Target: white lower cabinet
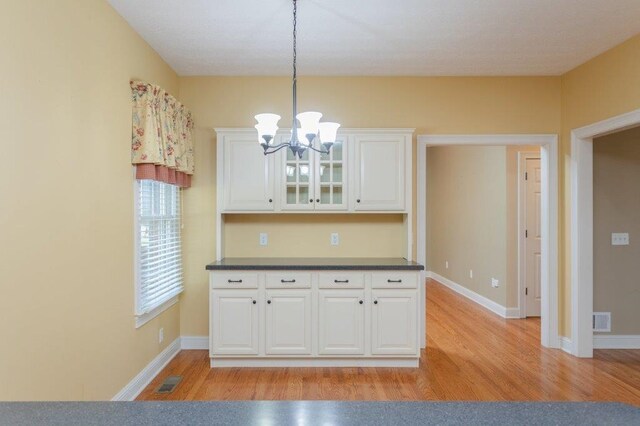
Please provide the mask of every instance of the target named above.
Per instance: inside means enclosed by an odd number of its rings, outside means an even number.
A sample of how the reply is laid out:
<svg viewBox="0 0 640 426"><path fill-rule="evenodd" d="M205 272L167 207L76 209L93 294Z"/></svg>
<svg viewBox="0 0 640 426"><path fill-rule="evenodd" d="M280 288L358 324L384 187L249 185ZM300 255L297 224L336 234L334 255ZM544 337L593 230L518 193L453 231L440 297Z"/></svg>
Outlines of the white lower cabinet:
<svg viewBox="0 0 640 426"><path fill-rule="evenodd" d="M371 319L372 354L380 355L395 354L415 354L417 350L417 323L416 319L417 305L416 290L372 290L373 305Z"/></svg>
<svg viewBox="0 0 640 426"><path fill-rule="evenodd" d="M267 290L266 295L266 355L311 355L312 351L311 343L312 331L311 290Z"/></svg>
<svg viewBox="0 0 640 426"><path fill-rule="evenodd" d="M364 355L365 351L364 337L365 331L365 319L364 290L319 290L319 320L318 324L319 338L319 345L318 354L323 355Z"/></svg>
<svg viewBox="0 0 640 426"><path fill-rule="evenodd" d="M211 291L210 305L211 313L210 335L211 343L210 353L220 355L259 355L259 307L257 303L258 295L258 290L222 290Z"/></svg>
<svg viewBox="0 0 640 426"><path fill-rule="evenodd" d="M416 367L419 361L418 314L418 271L299 271L212 271L210 279L210 354L212 367L291 366L383 366Z"/></svg>

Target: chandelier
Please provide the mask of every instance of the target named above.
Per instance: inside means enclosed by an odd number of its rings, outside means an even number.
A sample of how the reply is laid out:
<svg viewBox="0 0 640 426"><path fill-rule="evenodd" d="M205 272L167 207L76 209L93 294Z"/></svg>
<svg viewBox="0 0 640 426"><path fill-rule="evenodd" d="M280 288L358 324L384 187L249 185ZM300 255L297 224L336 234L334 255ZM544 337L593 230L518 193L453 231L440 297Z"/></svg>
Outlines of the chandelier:
<svg viewBox="0 0 640 426"><path fill-rule="evenodd" d="M274 153L288 146L294 154L301 158L307 149L321 153L328 154L331 147L335 142L339 123L329 122L319 122L323 114L313 111L297 113L297 95L296 88L297 84L296 55L297 9L297 0L293 0L293 60L292 93L293 114L291 135L289 141L276 145L274 140L278 127L279 115L270 113L263 113L255 116L257 123L255 127L258 132L259 143L263 147L265 155ZM319 139L319 147L314 146Z"/></svg>

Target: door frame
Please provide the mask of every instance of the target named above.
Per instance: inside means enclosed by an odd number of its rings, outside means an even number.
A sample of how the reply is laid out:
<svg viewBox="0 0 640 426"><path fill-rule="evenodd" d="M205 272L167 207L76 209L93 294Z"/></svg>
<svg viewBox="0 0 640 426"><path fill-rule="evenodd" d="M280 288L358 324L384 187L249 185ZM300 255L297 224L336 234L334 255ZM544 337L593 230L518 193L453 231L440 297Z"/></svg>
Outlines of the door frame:
<svg viewBox="0 0 640 426"><path fill-rule="evenodd" d="M571 353L577 357L593 357L593 335L592 326L593 302L593 139L599 137L640 126L640 109L633 111L603 120L571 131L571 227L570 232L571 256L573 260L571 267L571 318L572 342Z"/></svg>
<svg viewBox="0 0 640 426"><path fill-rule="evenodd" d="M513 135L419 135L417 142L417 261L426 265L426 240L427 150L428 146L466 145L477 146L537 145L541 147L540 154L542 170L542 260L541 283L542 296L541 309L541 346L552 348L560 348L560 340L558 330L558 136L553 134L515 134ZM421 301L421 315L425 314L424 301ZM426 343L426 333L422 330L423 343ZM423 270L422 276L424 284L425 273Z"/></svg>
<svg viewBox="0 0 640 426"><path fill-rule="evenodd" d="M526 240L524 231L526 228L525 218L526 206L526 184L523 175L526 171L526 159L541 159L540 152L518 152L518 227L518 298L518 308L520 318L526 318L526 296L525 291L526 285Z"/></svg>

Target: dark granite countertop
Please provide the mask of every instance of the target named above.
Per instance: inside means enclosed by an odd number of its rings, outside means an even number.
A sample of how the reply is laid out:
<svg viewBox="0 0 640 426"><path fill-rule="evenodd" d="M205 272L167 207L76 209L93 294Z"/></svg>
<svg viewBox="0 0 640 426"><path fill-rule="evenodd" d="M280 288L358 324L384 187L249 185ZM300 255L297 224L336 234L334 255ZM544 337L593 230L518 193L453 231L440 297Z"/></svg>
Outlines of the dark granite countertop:
<svg viewBox="0 0 640 426"><path fill-rule="evenodd" d="M403 258L297 258L280 257L276 258L226 258L206 265L206 270L400 270L415 271L424 270L424 266L412 261L409 261Z"/></svg>

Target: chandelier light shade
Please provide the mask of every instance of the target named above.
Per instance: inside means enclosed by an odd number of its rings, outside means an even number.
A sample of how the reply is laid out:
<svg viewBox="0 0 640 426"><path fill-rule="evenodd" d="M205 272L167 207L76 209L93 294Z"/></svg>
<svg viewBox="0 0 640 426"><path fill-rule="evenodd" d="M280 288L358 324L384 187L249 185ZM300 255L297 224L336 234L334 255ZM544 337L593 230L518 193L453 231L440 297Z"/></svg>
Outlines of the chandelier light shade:
<svg viewBox="0 0 640 426"><path fill-rule="evenodd" d="M292 88L292 101L293 111L292 128L290 140L279 144L275 144L275 138L278 128L279 115L270 113L262 113L255 116L257 123L255 127L258 134L258 141L262 147L265 155L271 154L288 147L296 155L301 159L306 149L327 154L336 140L339 123L327 122L321 123L322 113L313 111L297 113L297 52L296 48L297 36L297 0L293 0L293 65ZM318 141L318 147L315 146Z"/></svg>

